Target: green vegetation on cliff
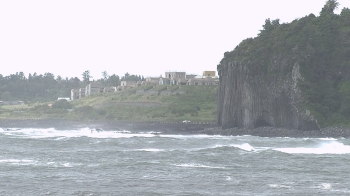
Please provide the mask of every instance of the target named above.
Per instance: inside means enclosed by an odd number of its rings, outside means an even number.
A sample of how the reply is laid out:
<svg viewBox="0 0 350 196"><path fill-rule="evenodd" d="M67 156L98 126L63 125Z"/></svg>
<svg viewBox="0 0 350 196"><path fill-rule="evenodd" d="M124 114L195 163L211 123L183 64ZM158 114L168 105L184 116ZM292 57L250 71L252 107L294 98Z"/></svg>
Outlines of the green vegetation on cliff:
<svg viewBox="0 0 350 196"><path fill-rule="evenodd" d="M220 72L220 64L229 61L237 61L249 67L250 74L258 76L271 77L275 74L273 67L276 60L283 59L284 62L292 64L296 63L300 65L300 71L303 78L298 83L303 99L303 107L309 110L317 119L319 124L323 127L327 126L342 125L350 126L350 9L344 8L338 16L333 11L337 8L338 4L336 0L328 0L317 18L314 13L288 23L280 24L279 19L273 20L267 19L259 35L255 38L250 38L243 41L232 51L224 53L224 58L218 66ZM289 66L287 71L278 74L286 74L291 72L292 67Z"/></svg>
<svg viewBox="0 0 350 196"><path fill-rule="evenodd" d="M189 120L195 122L215 122L216 114L216 96L217 86L179 86L147 86L148 91L144 92L145 86L127 89L123 91L115 93L110 93L96 94L69 102L62 100L54 102L39 103L27 105L7 106L0 106L0 118L12 119L17 118L21 119L36 118L56 118L83 121L99 121L97 122L109 121L144 122L148 121L167 122L181 122L184 120ZM157 94L148 93L149 91L158 92ZM142 93L137 93L139 89Z"/></svg>

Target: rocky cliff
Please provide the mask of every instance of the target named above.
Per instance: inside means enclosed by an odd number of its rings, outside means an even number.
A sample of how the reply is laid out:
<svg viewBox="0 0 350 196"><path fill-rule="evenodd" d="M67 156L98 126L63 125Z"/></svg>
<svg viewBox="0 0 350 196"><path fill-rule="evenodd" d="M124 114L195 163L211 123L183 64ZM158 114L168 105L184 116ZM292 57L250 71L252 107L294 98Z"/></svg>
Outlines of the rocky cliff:
<svg viewBox="0 0 350 196"><path fill-rule="evenodd" d="M289 62L285 59L281 58L274 58L273 62L269 68L267 76L264 71L259 74L252 74L249 64L245 64L237 61L223 61L218 69L220 80L220 85L218 93L218 116L217 121L224 129L234 127L245 127L254 128L262 126L284 127L289 128L305 130L314 130L320 128L315 118L311 115L309 110L305 109L300 106L302 99L300 90L298 87L298 81L303 79L299 71L300 67L297 62Z"/></svg>

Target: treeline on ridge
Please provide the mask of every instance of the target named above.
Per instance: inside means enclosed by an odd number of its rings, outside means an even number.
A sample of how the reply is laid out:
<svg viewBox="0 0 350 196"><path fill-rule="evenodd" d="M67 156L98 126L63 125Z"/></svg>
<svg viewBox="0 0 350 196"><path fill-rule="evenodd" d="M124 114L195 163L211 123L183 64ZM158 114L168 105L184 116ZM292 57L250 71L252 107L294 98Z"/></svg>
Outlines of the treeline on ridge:
<svg viewBox="0 0 350 196"><path fill-rule="evenodd" d="M0 100L5 101L14 101L16 100L37 102L38 101L51 101L55 100L59 97L70 97L71 89L78 88L82 88L91 81L91 76L89 70L83 72L81 81L78 77L64 78L60 76L55 77L55 75L51 73L39 74L29 74L27 78L23 72L18 72L14 74L10 74L9 76L4 76L0 73ZM133 80L135 81L144 80L144 76L138 76L127 73L126 72L124 76L120 77L116 74L110 75L106 71L102 72L102 78L95 81L100 82L106 86L116 86L120 85L120 81L125 80Z"/></svg>

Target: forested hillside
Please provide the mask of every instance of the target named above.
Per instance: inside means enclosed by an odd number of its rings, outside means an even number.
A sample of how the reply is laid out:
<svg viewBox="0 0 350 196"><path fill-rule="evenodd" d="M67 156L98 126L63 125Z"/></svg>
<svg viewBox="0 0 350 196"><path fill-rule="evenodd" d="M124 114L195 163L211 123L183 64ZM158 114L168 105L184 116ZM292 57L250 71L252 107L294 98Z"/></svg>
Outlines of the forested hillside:
<svg viewBox="0 0 350 196"><path fill-rule="evenodd" d="M313 14L297 19L289 23L280 24L279 19L272 20L267 18L262 30L256 38L250 38L243 41L231 52L226 52L218 67L219 73L224 64L228 62L238 62L246 67L247 71L252 78L262 77L267 78L265 81L272 81L272 77L277 77L281 74L286 76L292 73L293 65L297 64L300 68L301 77L298 80L298 86L301 90L302 102L302 106L310 111L312 115L316 117L318 122L322 126L326 126L342 124L343 125L350 125L350 9L344 8L339 15L333 12L339 5L336 0L329 0L322 9L318 18ZM282 64L289 65L284 67Z"/></svg>

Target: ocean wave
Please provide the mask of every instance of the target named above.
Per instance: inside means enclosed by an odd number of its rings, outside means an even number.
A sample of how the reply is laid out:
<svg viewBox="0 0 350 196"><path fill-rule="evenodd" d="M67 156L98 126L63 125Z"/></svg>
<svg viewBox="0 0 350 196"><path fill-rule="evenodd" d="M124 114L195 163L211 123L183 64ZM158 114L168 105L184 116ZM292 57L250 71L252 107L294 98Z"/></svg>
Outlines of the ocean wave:
<svg viewBox="0 0 350 196"><path fill-rule="evenodd" d="M273 150L285 153L292 154L349 154L350 152L350 147L349 145L345 145L342 143L337 141L329 140L331 141L322 143L315 147L304 147L284 148L274 148Z"/></svg>
<svg viewBox="0 0 350 196"><path fill-rule="evenodd" d="M162 149L150 148L146 148L144 149L136 149L136 151L140 151L153 152L161 152L166 150Z"/></svg>
<svg viewBox="0 0 350 196"><path fill-rule="evenodd" d="M219 169L224 169L224 167L212 166L205 165L201 164L193 163L186 163L184 164L174 164L174 166L181 167L197 168L204 168Z"/></svg>
<svg viewBox="0 0 350 196"><path fill-rule="evenodd" d="M284 188L288 189L292 188L292 187L288 185L278 184L269 184L269 187L274 188Z"/></svg>
<svg viewBox="0 0 350 196"><path fill-rule="evenodd" d="M0 161L0 165L2 163L6 164L19 165L31 165L35 164L36 161L28 159L1 159Z"/></svg>
<svg viewBox="0 0 350 196"><path fill-rule="evenodd" d="M97 129L83 128L76 130L57 130L53 128L49 128L43 129L35 128L17 129L14 128L10 129L2 129L0 132L5 135L17 137L22 137L38 139L45 138L55 138L55 140L61 140L67 138L87 137L94 138L121 138L142 137L152 137L156 136L154 132L132 133L128 131L105 131L101 129Z"/></svg>
<svg viewBox="0 0 350 196"><path fill-rule="evenodd" d="M189 151L196 151L209 150L214 149L229 148L233 148L241 150L248 152L258 152L270 149L269 147L254 147L252 146L248 143L245 143L241 144L219 144L213 145L208 147L196 148L189 149Z"/></svg>
<svg viewBox="0 0 350 196"><path fill-rule="evenodd" d="M184 140L189 139L223 139L228 138L233 136L227 136L211 135L200 134L194 135L182 135L178 134L180 135L168 134L159 134L159 137L169 138L182 139L186 139Z"/></svg>
<svg viewBox="0 0 350 196"><path fill-rule="evenodd" d="M246 151L250 151L248 152L252 151L256 151L257 150L248 143L243 143L245 144L237 145L232 145L232 146L240 149Z"/></svg>

